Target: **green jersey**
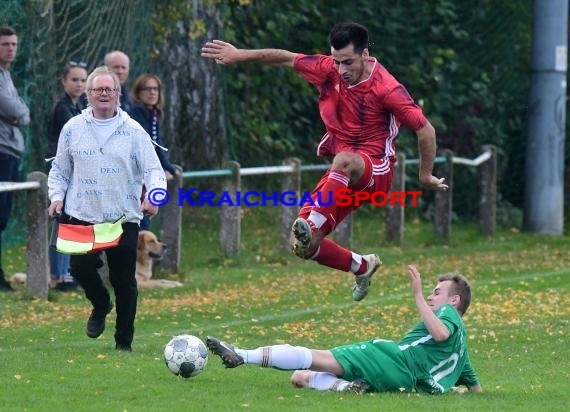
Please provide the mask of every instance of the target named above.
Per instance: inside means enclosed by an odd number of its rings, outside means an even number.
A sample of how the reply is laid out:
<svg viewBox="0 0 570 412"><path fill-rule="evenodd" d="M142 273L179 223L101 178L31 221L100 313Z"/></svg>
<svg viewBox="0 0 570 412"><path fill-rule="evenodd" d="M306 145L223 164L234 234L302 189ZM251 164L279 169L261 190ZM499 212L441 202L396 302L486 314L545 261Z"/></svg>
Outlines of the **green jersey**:
<svg viewBox="0 0 570 412"><path fill-rule="evenodd" d="M454 385L474 386L478 384L478 380L470 362L467 350L466 333L462 319L454 307L450 305L443 305L435 313L451 333L444 342L435 342L423 322L419 322L399 343L384 339L376 339L340 346L330 350L345 371L343 378L349 380L362 379L377 391L415 391L436 394L446 393Z"/></svg>
<svg viewBox="0 0 570 412"><path fill-rule="evenodd" d="M439 308L435 314L450 332L449 338L442 342L435 342L424 323L420 322L397 343L403 354L416 383L416 390L436 394L445 392L455 385L462 385L473 386L479 383L470 361L467 348L467 336L462 318L453 306L446 304Z"/></svg>

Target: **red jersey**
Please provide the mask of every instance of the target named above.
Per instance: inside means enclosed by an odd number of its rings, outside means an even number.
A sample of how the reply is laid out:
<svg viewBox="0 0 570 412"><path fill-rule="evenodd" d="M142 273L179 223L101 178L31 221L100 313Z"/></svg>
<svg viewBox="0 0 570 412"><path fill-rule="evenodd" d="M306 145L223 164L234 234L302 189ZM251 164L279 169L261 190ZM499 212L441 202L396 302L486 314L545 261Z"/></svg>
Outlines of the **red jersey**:
<svg viewBox="0 0 570 412"><path fill-rule="evenodd" d="M395 142L400 124L404 124L415 132L426 125L427 121L420 107L416 105L406 89L374 58L369 58L373 66L370 77L355 85L348 85L340 76L331 56L296 54L294 67L304 79L317 88L319 92L319 110L326 129L317 150L318 156L333 156L342 151L358 152L375 157L395 157Z"/></svg>

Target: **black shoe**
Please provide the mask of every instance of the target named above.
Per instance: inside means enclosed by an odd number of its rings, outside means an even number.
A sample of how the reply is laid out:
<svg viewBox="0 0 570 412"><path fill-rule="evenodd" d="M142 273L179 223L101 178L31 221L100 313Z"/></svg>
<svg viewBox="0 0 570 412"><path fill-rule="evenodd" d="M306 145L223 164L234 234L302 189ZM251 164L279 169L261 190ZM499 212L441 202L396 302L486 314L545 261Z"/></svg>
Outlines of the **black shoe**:
<svg viewBox="0 0 570 412"><path fill-rule="evenodd" d="M356 379L356 380L350 383L347 386L344 390L344 391L359 394L363 394L369 392L370 392L371 388L370 385L365 382L361 379Z"/></svg>
<svg viewBox="0 0 570 412"><path fill-rule="evenodd" d="M98 311L95 309L93 309L87 323L86 328L86 334L91 338L96 338L100 336L103 332L105 328L105 322L106 316L112 311L113 305L110 301L108 308L103 312Z"/></svg>
<svg viewBox="0 0 570 412"><path fill-rule="evenodd" d="M206 345L214 354L219 355L221 359L226 368L234 368L240 365L244 364L244 360L241 356L237 354L232 346L212 336L208 336L206 340Z"/></svg>
<svg viewBox="0 0 570 412"><path fill-rule="evenodd" d="M79 290L80 289L78 283L74 281L70 281L72 282L62 282L58 283L55 287L55 289L61 292L74 292Z"/></svg>
<svg viewBox="0 0 570 412"><path fill-rule="evenodd" d="M4 276L1 276L0 279L0 291L14 291L10 283L5 280Z"/></svg>
<svg viewBox="0 0 570 412"><path fill-rule="evenodd" d="M116 350L121 351L128 352L132 352L132 348L130 344L121 344L117 343L115 347Z"/></svg>

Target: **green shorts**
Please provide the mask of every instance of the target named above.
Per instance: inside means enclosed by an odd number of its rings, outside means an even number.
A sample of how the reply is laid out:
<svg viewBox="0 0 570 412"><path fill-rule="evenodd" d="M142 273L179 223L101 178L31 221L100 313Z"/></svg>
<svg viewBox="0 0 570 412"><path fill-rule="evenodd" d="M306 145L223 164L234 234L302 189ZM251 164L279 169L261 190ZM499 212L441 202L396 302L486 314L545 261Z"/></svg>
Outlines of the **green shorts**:
<svg viewBox="0 0 570 412"><path fill-rule="evenodd" d="M376 339L335 347L331 351L344 370L343 378L350 381L362 379L378 392L411 391L414 384L414 378L405 361L404 356L396 343L392 341L380 339Z"/></svg>

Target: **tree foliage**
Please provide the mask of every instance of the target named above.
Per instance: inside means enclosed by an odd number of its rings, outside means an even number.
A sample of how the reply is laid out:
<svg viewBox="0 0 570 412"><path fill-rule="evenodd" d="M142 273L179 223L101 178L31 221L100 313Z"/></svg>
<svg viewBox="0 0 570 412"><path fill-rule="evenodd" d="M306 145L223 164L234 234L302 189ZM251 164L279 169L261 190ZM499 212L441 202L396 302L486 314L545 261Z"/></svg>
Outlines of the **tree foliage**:
<svg viewBox="0 0 570 412"><path fill-rule="evenodd" d="M506 197L519 205L522 200L522 176L518 170L524 151L524 122L529 80L531 2L486 0L481 2L440 0L421 2L410 0L378 1L356 0L348 3L335 0L319 1L291 0L287 2L264 0L242 4L232 1L222 14L224 39L244 48L276 47L304 53L328 53L327 34L334 23L347 20L357 21L367 26L370 32L370 51L406 86L438 131L439 147L451 149L460 156L474 157L480 154L482 145L493 144L498 147L502 162L502 177L510 180L503 188ZM324 130L317 111L315 91L290 70L244 64L223 69L227 103L228 138L231 156L245 165L278 164L283 158L294 154L311 163L316 162L315 148ZM477 193L472 187L458 188L459 209L471 214L476 211ZM407 130L401 129L399 148L409 157L417 157L415 137ZM475 170L461 170L468 182Z"/></svg>
<svg viewBox="0 0 570 412"><path fill-rule="evenodd" d="M170 157L188 169L218 169L224 159L238 160L243 166L274 165L291 156L300 157L304 163L317 163L315 149L324 131L317 109L317 92L292 70L246 64L222 67L199 57L200 48L207 39L222 38L240 47L255 48L275 47L303 53L329 53L328 32L335 22L350 20L360 22L370 29L370 52L408 88L437 130L439 147L451 149L460 156L475 157L486 143L497 145L500 157L500 191L503 198L521 207L523 201L526 109L530 77L529 73L532 0L482 0L475 3L469 0L354 0L347 2L336 0L144 0L112 2L103 6L84 0L67 0L48 2L9 0L0 14L0 21L22 28L22 45L13 71L22 93L33 107L33 124L30 128L30 165L41 164L45 131L50 109L59 91L58 72L69 58L86 58L91 66L100 63L105 52L112 48L121 48L131 56L133 77L143 71L153 70L162 77L167 94L165 140L171 148ZM464 175L455 189L459 212L475 215L478 191L472 189L474 170L464 168L456 172ZM399 150L412 158L418 157L415 136L403 127L399 137ZM410 182L416 182L415 171L410 167Z"/></svg>

